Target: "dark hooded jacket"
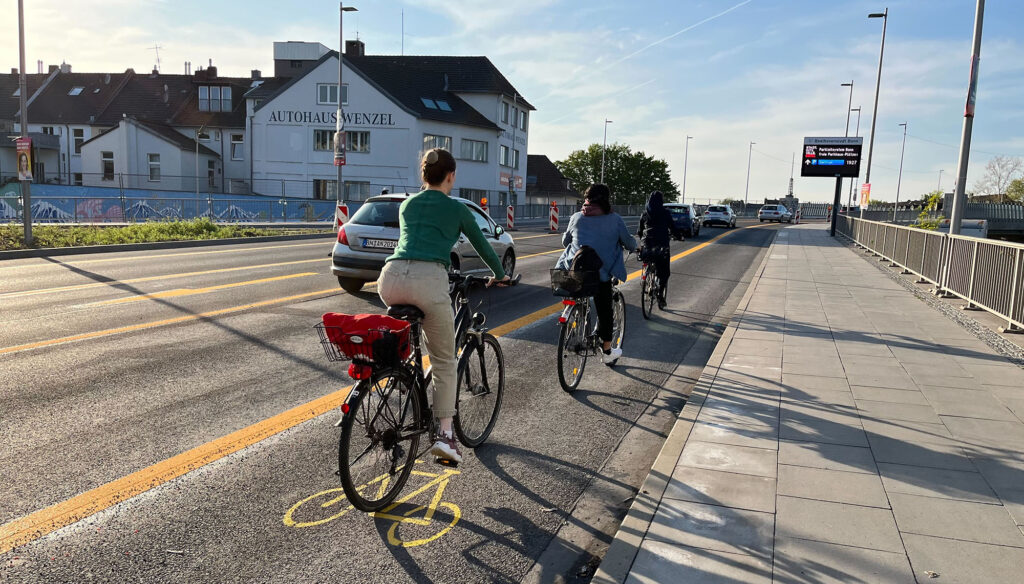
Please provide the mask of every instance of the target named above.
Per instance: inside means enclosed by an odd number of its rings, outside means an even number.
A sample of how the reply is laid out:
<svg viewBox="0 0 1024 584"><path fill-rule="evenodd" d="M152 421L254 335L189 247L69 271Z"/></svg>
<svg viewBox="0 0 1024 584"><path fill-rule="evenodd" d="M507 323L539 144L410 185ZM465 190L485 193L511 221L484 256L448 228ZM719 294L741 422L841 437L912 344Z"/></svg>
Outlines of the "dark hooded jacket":
<svg viewBox="0 0 1024 584"><path fill-rule="evenodd" d="M655 191L650 197L641 218L637 235L641 238L641 243L644 248L669 247L672 235L679 235L670 212L663 206L663 197L661 191Z"/></svg>

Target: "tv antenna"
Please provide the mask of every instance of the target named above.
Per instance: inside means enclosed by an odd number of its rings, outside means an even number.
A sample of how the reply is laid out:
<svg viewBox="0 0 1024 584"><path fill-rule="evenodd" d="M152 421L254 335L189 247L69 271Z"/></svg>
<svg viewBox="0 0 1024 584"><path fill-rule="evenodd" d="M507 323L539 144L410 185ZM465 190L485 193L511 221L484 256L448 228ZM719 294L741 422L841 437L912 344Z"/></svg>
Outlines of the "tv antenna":
<svg viewBox="0 0 1024 584"><path fill-rule="evenodd" d="M157 44L153 47L152 47L148 50L153 50L155 51L156 61L156 67L155 67L158 72L160 71L160 64L159 50L164 47L162 47Z"/></svg>

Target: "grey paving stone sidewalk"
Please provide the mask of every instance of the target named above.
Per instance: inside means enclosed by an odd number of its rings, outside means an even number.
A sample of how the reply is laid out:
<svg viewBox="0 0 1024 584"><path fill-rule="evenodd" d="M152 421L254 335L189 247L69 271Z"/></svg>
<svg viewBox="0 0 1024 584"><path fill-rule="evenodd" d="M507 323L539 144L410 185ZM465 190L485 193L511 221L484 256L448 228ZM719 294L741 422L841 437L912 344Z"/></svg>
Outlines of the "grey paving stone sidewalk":
<svg viewBox="0 0 1024 584"><path fill-rule="evenodd" d="M626 582L777 583L840 582L1023 582L1024 572L1024 371L888 278L859 253L829 238L822 225L803 225L781 230L743 311L736 314L736 328L706 398L686 406L699 408L693 425L662 498L633 561Z"/></svg>

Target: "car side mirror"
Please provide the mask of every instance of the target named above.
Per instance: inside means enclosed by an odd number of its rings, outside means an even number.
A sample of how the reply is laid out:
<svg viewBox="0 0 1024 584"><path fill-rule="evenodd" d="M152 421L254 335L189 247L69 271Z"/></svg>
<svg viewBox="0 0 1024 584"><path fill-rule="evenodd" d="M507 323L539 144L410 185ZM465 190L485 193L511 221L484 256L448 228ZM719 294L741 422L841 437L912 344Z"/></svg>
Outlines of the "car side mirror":
<svg viewBox="0 0 1024 584"><path fill-rule="evenodd" d="M495 226L495 238L499 238L505 231L504 230L501 226Z"/></svg>

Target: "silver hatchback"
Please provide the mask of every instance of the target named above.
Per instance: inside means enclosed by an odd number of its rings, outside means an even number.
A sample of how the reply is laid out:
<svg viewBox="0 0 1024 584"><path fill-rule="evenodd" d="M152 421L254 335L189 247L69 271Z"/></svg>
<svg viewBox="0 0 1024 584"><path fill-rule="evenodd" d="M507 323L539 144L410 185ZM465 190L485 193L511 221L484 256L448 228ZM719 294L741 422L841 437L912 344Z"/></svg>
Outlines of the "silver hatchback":
<svg viewBox="0 0 1024 584"><path fill-rule="evenodd" d="M397 246L399 237L399 209L407 194L374 196L363 203L350 219L339 231L332 255L332 273L338 277L339 285L348 292L353 293L360 291L366 282L376 281L387 257L391 255ZM515 267L516 257L514 242L511 235L484 213L481 208L471 201L459 198L454 198L468 207L477 224L502 262L505 272L512 276ZM452 269L467 273L491 272L464 234L453 247L451 253Z"/></svg>

